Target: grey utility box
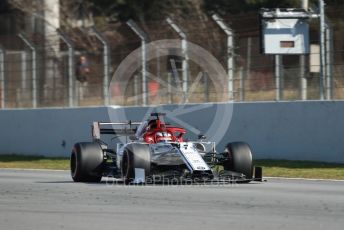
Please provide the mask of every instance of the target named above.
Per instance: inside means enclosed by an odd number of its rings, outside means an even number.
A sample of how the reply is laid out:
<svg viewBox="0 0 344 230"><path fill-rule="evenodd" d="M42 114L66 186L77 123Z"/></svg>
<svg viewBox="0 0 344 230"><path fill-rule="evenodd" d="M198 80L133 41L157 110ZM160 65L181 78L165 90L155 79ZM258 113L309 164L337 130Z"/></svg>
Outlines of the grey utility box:
<svg viewBox="0 0 344 230"><path fill-rule="evenodd" d="M261 9L260 13L261 37L261 52L265 54L308 54L310 49L309 36L309 13L302 9Z"/></svg>

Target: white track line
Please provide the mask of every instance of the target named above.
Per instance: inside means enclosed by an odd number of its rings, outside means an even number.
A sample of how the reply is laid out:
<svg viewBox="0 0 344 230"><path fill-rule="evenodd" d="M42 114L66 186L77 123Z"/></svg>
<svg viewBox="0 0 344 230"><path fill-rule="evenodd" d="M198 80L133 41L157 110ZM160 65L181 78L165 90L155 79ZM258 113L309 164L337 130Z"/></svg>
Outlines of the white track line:
<svg viewBox="0 0 344 230"><path fill-rule="evenodd" d="M65 170L49 169L35 169L19 168L0 168L0 171L10 170L15 171L40 171L44 172L48 171L57 172L66 172L70 170Z"/></svg>
<svg viewBox="0 0 344 230"><path fill-rule="evenodd" d="M344 180L334 179L322 179L318 178L320 179L314 178L296 178L280 177L263 177L263 179L271 179L288 180L297 180L314 181L320 181L337 182L344 182Z"/></svg>
<svg viewBox="0 0 344 230"><path fill-rule="evenodd" d="M344 182L344 180L334 179L329 179L305 178L297 178L279 177L263 177L263 179L270 179L287 180L297 180L314 181L320 181L337 182ZM67 172L70 170L64 170L46 169L34 169L16 168L0 168L0 171L10 170L13 171L40 171L45 172L49 171L54 172Z"/></svg>

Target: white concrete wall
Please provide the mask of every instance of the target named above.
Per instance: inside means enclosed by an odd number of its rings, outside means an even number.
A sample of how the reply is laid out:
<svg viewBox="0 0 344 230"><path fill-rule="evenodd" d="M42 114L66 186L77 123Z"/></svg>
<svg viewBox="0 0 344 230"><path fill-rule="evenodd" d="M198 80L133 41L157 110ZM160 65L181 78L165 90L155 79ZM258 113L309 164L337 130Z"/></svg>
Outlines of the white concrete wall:
<svg viewBox="0 0 344 230"><path fill-rule="evenodd" d="M235 103L232 121L228 130L218 145L218 151L222 150L227 142L236 141L244 141L250 144L256 159L260 158L323 161L344 163L344 101L328 102L311 101L309 102L274 102L252 103ZM78 141L91 141L90 128L92 121L109 121L108 108L104 107L95 107L93 108L80 108L70 109L66 108L25 110L0 110L0 125L1 129L0 138L0 153L37 154L51 156L68 156L73 144ZM183 115L183 120L201 129L213 121L215 105L200 111ZM111 116L121 118L120 113L125 112L127 119L139 120L148 108L136 107L131 107L119 109L110 108ZM173 109L173 105L165 107L165 109ZM227 106L221 104L217 106ZM65 142L65 147L61 144Z"/></svg>

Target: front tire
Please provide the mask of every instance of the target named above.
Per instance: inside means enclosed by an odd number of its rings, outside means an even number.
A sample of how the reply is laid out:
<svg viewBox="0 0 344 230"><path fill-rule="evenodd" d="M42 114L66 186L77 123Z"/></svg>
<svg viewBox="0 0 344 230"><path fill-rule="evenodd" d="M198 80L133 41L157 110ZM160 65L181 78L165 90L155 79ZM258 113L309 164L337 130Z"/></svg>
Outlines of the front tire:
<svg viewBox="0 0 344 230"><path fill-rule="evenodd" d="M243 142L235 142L227 144L225 151L228 155L228 161L225 162L224 166L225 170L233 170L233 171L241 173L245 175L246 179L252 179L253 175L253 170L252 155L251 150L248 144Z"/></svg>
<svg viewBox="0 0 344 230"><path fill-rule="evenodd" d="M94 142L82 142L80 143L76 143L72 151L70 159L70 163L71 175L74 182L100 182L102 177L103 170L104 160L103 152L99 144Z"/></svg>
<svg viewBox="0 0 344 230"><path fill-rule="evenodd" d="M145 174L144 177L146 177L150 175L151 158L149 145L145 144L139 144L135 143L127 146L124 150L122 159L121 163L122 177L125 184L129 184L135 180L135 168L143 169Z"/></svg>

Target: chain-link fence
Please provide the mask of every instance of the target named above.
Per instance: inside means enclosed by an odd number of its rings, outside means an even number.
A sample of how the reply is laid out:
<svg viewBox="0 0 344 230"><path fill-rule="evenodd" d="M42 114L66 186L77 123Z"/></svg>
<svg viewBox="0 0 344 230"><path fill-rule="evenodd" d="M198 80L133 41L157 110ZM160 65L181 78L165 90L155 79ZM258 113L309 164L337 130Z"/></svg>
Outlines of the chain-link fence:
<svg viewBox="0 0 344 230"><path fill-rule="evenodd" d="M1 107L9 108L54 107L112 105L143 105L144 84L147 89L147 104L180 103L182 96L179 87L187 81L187 93L192 86L192 93L188 94L188 103L216 102L231 99L235 101L316 100L320 98L319 84L320 75L316 60L319 56L316 49L319 44L318 22L311 22L311 43L315 48L311 55L286 55L282 56L266 55L260 53L259 21L256 14L248 15L224 18L224 22L229 26L233 34L233 40L229 48L228 37L212 18L179 20L175 22L185 34L184 39L167 21L154 21L138 25L147 36L146 42L164 39L182 39L200 46L212 54L233 77L233 97L223 98L223 95L218 95L215 86L206 70L191 60L186 60L189 68L185 69L184 57L175 56L172 49L170 55L161 55L157 54L155 58L146 62L146 73L142 72L141 66L135 70L131 76L125 76L126 84L120 82L110 83L113 76L120 63L133 51L142 46L142 41L126 23L102 27L100 32L90 29L81 29L83 34L87 35L92 45L87 47L80 45L80 41L71 36L69 30L48 35L24 34L20 37L16 35L8 36L0 36L0 47ZM333 23L327 41L327 59L326 87L332 94L331 100L340 100L344 98L344 49L344 42L340 39L344 29L341 23ZM233 65L228 69L228 59L231 55ZM186 70L188 79L182 77ZM329 18L330 23L336 18ZM227 74L224 78L228 81ZM141 77L145 74L146 78Z"/></svg>

